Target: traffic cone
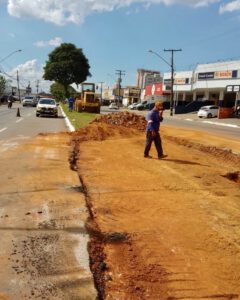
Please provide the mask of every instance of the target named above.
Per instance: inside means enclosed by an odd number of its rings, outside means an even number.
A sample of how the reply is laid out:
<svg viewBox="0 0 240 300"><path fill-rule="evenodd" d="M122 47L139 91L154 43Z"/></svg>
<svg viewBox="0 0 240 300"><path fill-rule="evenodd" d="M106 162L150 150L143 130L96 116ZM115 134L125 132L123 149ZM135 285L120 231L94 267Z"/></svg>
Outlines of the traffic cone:
<svg viewBox="0 0 240 300"><path fill-rule="evenodd" d="M17 107L17 112L16 117L21 117L20 113L20 109L18 108Z"/></svg>

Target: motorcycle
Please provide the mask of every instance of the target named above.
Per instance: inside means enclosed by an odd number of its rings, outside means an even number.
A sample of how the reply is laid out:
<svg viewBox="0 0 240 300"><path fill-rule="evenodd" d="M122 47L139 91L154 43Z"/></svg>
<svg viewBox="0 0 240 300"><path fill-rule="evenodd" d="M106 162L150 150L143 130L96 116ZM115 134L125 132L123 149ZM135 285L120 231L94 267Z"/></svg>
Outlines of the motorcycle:
<svg viewBox="0 0 240 300"><path fill-rule="evenodd" d="M10 100L8 100L8 108L11 109L12 107L12 101Z"/></svg>

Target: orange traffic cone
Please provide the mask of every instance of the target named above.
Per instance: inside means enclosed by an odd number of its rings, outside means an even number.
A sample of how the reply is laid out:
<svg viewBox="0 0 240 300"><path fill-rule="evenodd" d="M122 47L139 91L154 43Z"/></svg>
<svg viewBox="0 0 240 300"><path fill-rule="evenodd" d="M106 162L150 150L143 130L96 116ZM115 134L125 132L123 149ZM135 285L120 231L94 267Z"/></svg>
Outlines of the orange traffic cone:
<svg viewBox="0 0 240 300"><path fill-rule="evenodd" d="M21 117L20 113L20 109L18 107L16 117Z"/></svg>

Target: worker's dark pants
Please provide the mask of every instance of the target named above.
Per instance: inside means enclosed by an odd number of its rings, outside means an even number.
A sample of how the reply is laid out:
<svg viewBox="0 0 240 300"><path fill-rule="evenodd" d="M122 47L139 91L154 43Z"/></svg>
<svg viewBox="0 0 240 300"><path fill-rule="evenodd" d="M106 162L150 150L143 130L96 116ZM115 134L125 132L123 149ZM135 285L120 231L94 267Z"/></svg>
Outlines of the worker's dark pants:
<svg viewBox="0 0 240 300"><path fill-rule="evenodd" d="M144 156L148 156L151 148L152 142L154 142L158 155L158 157L161 157L163 154L163 152L161 138L159 132L156 133L155 137L153 137L151 132L149 131L147 131L146 138L146 144L144 152Z"/></svg>
<svg viewBox="0 0 240 300"><path fill-rule="evenodd" d="M69 103L69 112L72 112L73 110L73 103Z"/></svg>

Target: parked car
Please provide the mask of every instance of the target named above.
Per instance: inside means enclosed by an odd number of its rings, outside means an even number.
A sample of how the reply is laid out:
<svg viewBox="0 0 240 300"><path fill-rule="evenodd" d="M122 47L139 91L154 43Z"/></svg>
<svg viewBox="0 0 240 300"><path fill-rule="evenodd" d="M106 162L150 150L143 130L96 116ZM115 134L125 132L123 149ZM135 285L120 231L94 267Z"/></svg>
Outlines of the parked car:
<svg viewBox="0 0 240 300"><path fill-rule="evenodd" d="M212 105L208 105L210 106L204 106L200 108L197 114L199 118L203 118L201 117L208 118L217 117L218 115L218 110L219 110L218 106Z"/></svg>
<svg viewBox="0 0 240 300"><path fill-rule="evenodd" d="M136 107L137 110L144 110L145 108L146 103L147 105L147 101L143 101L143 102L137 104Z"/></svg>
<svg viewBox="0 0 240 300"><path fill-rule="evenodd" d="M34 98L36 97L30 96L25 96L23 100L22 101L22 106L29 106L36 107L37 103L36 99Z"/></svg>
<svg viewBox="0 0 240 300"><path fill-rule="evenodd" d="M153 103L147 103L144 105L144 109L148 110L152 110L154 108L155 104L156 103L151 102Z"/></svg>
<svg viewBox="0 0 240 300"><path fill-rule="evenodd" d="M137 108L135 107L140 103L133 103L129 105L128 108L129 109L133 110Z"/></svg>
<svg viewBox="0 0 240 300"><path fill-rule="evenodd" d="M112 102L114 103L112 103L107 107L110 109L117 109L115 110L119 109L119 108L116 103Z"/></svg>
<svg viewBox="0 0 240 300"><path fill-rule="evenodd" d="M58 116L58 105L54 99L50 98L40 98L37 105L36 110L36 117L43 116L52 116L57 118Z"/></svg>

